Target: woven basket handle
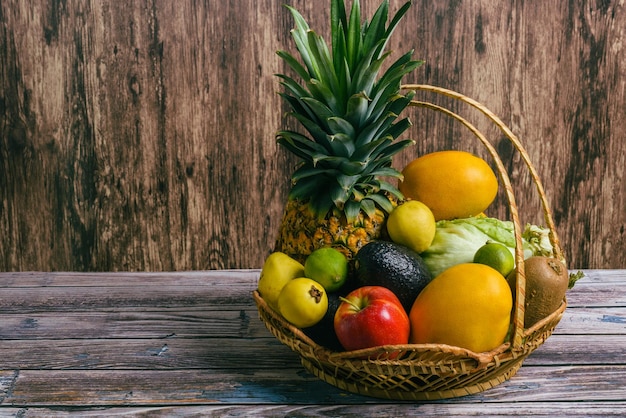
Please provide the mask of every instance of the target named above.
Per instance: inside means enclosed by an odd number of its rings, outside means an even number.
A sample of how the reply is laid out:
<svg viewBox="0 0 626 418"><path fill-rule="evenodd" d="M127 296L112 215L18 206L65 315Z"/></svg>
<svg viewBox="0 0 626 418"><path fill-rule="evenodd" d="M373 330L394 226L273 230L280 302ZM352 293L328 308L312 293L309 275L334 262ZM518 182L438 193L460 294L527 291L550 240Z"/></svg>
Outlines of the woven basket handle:
<svg viewBox="0 0 626 418"><path fill-rule="evenodd" d="M495 162L499 176L504 187L514 228L514 235L516 244L515 253L515 259L517 268L515 298L515 307L513 321L514 327L512 345L516 349L522 346L524 335L524 308L526 281L524 269L524 255L522 237L523 230L519 218L518 208L509 176L497 151L491 143L483 134L464 118L446 108L425 101L411 100L411 106L428 108L445 114L457 120L472 132L486 148ZM562 252L553 219L541 181L525 149L519 140L507 126L494 114L482 104L457 92L439 87L428 85L411 84L402 86L403 89L417 91L428 91L459 100L473 107L481 112L499 128L520 154L536 186L540 198L546 224L550 232L549 237L552 245L555 259L563 259Z"/></svg>

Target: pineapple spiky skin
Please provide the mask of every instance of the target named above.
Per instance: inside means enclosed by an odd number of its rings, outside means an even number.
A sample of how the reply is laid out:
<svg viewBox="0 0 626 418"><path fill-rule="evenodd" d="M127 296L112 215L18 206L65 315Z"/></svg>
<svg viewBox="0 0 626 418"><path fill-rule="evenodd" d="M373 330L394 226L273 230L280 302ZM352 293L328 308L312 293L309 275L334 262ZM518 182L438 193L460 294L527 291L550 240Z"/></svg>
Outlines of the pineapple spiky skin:
<svg viewBox="0 0 626 418"><path fill-rule="evenodd" d="M348 260L352 259L359 249L369 242L378 239L387 239L386 226L387 214L378 208L374 215L370 217L361 212L355 221L348 222L345 216L338 211L329 212L322 220L312 212L307 202L290 198L286 205L276 244L275 250L283 252L302 263L306 260L306 257L318 248L329 247L335 248L344 254Z"/></svg>

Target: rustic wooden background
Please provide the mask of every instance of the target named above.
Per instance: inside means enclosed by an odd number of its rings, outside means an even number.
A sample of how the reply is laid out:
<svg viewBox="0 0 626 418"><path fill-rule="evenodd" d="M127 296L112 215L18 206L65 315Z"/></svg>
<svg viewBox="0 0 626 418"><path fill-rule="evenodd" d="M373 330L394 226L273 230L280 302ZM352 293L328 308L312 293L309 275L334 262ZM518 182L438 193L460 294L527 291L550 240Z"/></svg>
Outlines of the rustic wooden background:
<svg viewBox="0 0 626 418"><path fill-rule="evenodd" d="M162 1L66 0L40 1L2 0L0 8L0 270L148 271L232 268L258 268L271 249L296 160L275 145L274 132L286 124L274 74L286 70L274 51L293 48L289 32L294 22L280 0L196 1ZM427 62L406 81L452 88L488 105L522 139L543 180L571 268L624 268L626 203L624 170L626 151L626 7L623 1L500 1L416 0L390 44L398 54L410 49ZM459 148L483 152L457 124L424 110L413 109L411 134L418 144L395 159L399 168L416 156L435 149ZM487 122L478 119L477 126L492 136L511 170L524 222L542 223L535 192L512 149ZM328 32L328 1L289 0L325 36ZM361 0L366 15L370 17L379 0ZM492 215L507 216L500 200ZM392 11L404 2L391 0ZM463 107L442 101L456 110Z"/></svg>

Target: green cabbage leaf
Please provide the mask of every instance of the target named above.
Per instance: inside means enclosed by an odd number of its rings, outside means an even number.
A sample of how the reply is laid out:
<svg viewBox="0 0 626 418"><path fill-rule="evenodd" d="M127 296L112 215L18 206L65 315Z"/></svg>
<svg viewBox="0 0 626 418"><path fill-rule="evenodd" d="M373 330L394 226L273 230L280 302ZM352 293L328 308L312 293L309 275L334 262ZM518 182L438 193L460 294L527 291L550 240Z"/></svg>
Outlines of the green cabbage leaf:
<svg viewBox="0 0 626 418"><path fill-rule="evenodd" d="M514 225L512 221L503 221L495 218L483 217L473 217L450 220L441 220L437 222L435 237L430 247L420 254L431 274L435 277L448 268L458 264L472 262L476 251L485 244L491 242L497 242L506 245L514 256L515 248ZM522 234L522 239L525 259L534 255L553 256L553 249L549 237L549 229L535 225L527 224Z"/></svg>

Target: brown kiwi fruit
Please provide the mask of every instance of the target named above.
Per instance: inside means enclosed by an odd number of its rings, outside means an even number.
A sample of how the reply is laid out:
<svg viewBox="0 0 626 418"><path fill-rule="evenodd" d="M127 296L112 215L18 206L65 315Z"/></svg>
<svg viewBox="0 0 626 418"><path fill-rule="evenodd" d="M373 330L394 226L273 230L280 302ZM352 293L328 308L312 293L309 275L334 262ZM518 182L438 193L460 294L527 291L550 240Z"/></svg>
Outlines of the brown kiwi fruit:
<svg viewBox="0 0 626 418"><path fill-rule="evenodd" d="M561 304L568 288L569 276L566 266L559 260L551 257L541 256L534 256L524 260L524 267L526 282L525 302L524 327L528 328L555 311ZM515 298L515 281L517 268L515 269L506 278L513 292Z"/></svg>

